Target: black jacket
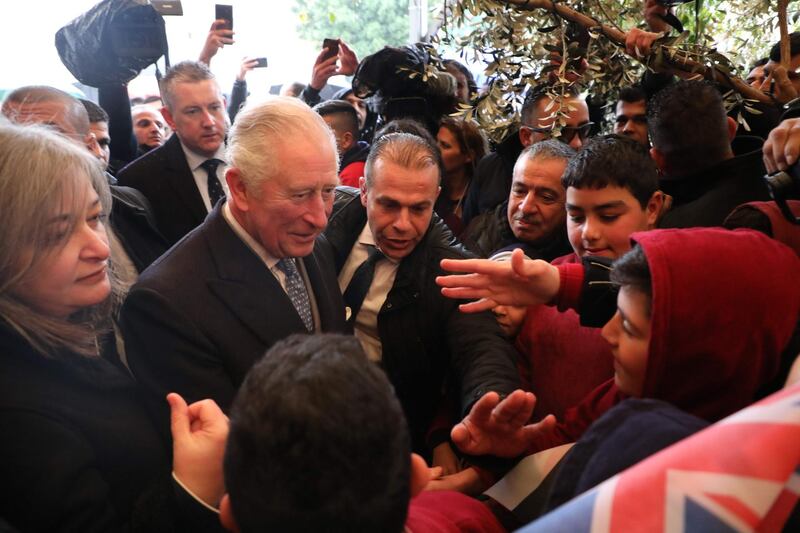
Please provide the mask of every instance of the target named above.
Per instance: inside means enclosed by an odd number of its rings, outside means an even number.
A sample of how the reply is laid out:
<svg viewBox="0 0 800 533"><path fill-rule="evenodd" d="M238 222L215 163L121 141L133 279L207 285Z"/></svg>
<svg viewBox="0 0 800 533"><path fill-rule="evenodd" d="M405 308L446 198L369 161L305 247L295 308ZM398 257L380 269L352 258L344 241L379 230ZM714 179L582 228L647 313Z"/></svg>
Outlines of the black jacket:
<svg viewBox="0 0 800 533"><path fill-rule="evenodd" d="M519 138L518 132L515 131L500 143L494 152L486 155L479 161L464 204L462 220L466 225L477 215L492 210L497 206L508 199L511 187L514 166L523 148Z"/></svg>
<svg viewBox="0 0 800 533"><path fill-rule="evenodd" d="M482 214L472 220L462 235L462 241L467 248L478 256L487 258L497 252L517 248L522 248L527 256L533 259L541 259L549 261L567 254L572 251L566 232L566 225L562 224L557 234L540 245L535 245L517 240L508 222L508 201L505 201L491 211Z"/></svg>
<svg viewBox="0 0 800 533"><path fill-rule="evenodd" d="M173 134L164 144L132 162L120 171L117 177L121 185L132 187L140 191L150 203L158 228L171 247L186 234L204 221L208 213L189 166L177 135Z"/></svg>
<svg viewBox="0 0 800 533"><path fill-rule="evenodd" d="M352 147L341 156L339 171L340 172L353 162L364 162L366 161L370 151L370 145L363 141L357 141Z"/></svg>
<svg viewBox="0 0 800 533"><path fill-rule="evenodd" d="M517 354L489 313L465 314L458 310L458 301L443 297L434 277L444 274L438 263L445 258L464 258L470 256L456 241L444 223L435 215L426 234L410 255L401 260L394 283L378 315L378 329L382 344L382 364L405 411L415 450L424 450L424 438L440 402L446 376L452 376L456 391L460 392L460 405L465 413L478 398L490 390L506 395L520 386L516 364ZM366 209L360 203L357 189L341 187L337 189L334 207L325 234L333 249L337 272L341 271L357 238L367 221Z"/></svg>
<svg viewBox="0 0 800 533"><path fill-rule="evenodd" d="M216 516L192 500L171 480L169 457L143 404L138 387L129 374L99 357L81 357L67 352L48 359L33 350L31 345L7 326L0 317L0 433L3 437L0 441L0 515L21 531L73 532L160 531L222 531Z"/></svg>
<svg viewBox="0 0 800 533"><path fill-rule="evenodd" d="M131 188L111 185L110 189L113 201L110 217L110 225L139 273L146 268L168 249L168 243L158 230L146 198L138 191Z"/></svg>
<svg viewBox="0 0 800 533"><path fill-rule="evenodd" d="M154 413L160 429L167 433L169 414L164 398L169 391L179 392L189 403L211 397L224 411L229 408L238 389L249 369L276 342L294 333L308 332L283 288L262 261L237 235L225 220L221 211L224 202L220 202L205 222L148 268L131 289L121 311L120 324L124 335L127 359L133 374L146 392L149 406ZM329 250L318 245L325 238L319 237L312 253L302 259L316 300L320 320L319 331L347 333L344 310Z"/></svg>
<svg viewBox="0 0 800 533"><path fill-rule="evenodd" d="M672 207L664 216L659 224L660 228L678 228L722 226L724 219L738 206L746 202L770 200L769 194L762 178L766 172L763 162L761 148L763 141L756 137L736 137L732 144L736 157L717 164L691 175L678 177L666 176L659 181L660 189L673 197Z"/></svg>

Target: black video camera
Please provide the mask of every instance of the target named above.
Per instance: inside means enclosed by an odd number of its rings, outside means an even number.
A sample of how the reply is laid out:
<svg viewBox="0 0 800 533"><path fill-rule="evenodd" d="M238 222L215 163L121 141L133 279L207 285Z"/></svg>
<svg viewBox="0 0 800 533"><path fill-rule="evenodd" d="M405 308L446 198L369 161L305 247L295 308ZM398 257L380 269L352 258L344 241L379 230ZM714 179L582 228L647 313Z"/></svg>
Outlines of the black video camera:
<svg viewBox="0 0 800 533"><path fill-rule="evenodd" d="M800 225L800 217L796 217L791 210L787 203L788 200L796 199L800 199L800 168L796 164L791 166L785 171L780 171L772 174L764 175L764 180L771 196L783 214L786 219L795 224Z"/></svg>

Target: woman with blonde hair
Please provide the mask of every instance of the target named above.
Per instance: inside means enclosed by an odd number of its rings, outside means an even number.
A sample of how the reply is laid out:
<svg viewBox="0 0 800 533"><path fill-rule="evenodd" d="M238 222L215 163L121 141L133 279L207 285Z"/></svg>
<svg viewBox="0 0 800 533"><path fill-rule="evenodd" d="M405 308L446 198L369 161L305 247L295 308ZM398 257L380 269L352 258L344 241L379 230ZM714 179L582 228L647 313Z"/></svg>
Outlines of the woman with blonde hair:
<svg viewBox="0 0 800 533"><path fill-rule="evenodd" d="M170 476L169 454L145 410L135 383L125 369L102 356L99 340L110 328L115 289L108 239L104 224L111 202L106 179L96 160L86 150L61 135L41 127L0 125L0 436L0 515L21 531L163 531L214 528L213 514L204 515L184 487L208 504L214 505L223 488L213 469L222 453L210 443L226 430L224 415L209 404L187 406L178 395L169 396L173 411L174 447L173 480ZM186 466L204 459L209 466L196 471Z"/></svg>

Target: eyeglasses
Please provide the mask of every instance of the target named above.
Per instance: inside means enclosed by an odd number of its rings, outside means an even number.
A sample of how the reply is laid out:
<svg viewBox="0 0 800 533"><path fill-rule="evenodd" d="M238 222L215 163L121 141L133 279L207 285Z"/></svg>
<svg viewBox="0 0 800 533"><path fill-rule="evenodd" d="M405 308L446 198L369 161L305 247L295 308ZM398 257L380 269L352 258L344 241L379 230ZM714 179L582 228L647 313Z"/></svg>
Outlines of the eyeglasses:
<svg viewBox="0 0 800 533"><path fill-rule="evenodd" d="M588 122L576 127L570 126L561 127L560 131L560 135L556 138L566 144L569 144L577 134L581 141L583 141L587 139L594 124L593 122ZM541 133L549 137L553 137L554 131L552 127L546 128L541 128L524 125L522 127L528 128L530 131Z"/></svg>

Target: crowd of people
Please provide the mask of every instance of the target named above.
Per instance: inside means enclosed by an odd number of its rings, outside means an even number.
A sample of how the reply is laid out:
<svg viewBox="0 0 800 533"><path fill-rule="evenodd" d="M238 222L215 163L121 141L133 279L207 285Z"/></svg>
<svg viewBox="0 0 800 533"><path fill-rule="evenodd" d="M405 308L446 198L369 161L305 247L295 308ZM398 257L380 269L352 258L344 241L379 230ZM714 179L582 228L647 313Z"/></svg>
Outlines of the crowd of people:
<svg viewBox="0 0 800 533"><path fill-rule="evenodd" d="M770 95L748 132L725 110L721 88L711 82L649 73L610 102L614 123L599 125L578 80L561 92L547 81L526 91L518 129L491 147L477 122L453 116L459 105L473 103L482 91L464 64L432 58L420 47L385 48L359 61L345 42L320 51L307 82L268 99L248 94L246 76L257 62L247 57L227 95L210 67L217 51L235 40L221 19L212 24L198 60L181 61L166 70L157 101L130 101L125 84L98 87L99 101L81 100L48 86L20 86L3 99L0 138L0 467L3 482L0 531L319 531L504 532L524 526L628 468L669 466L648 459L763 399L798 388L800 346L800 236L800 199L772 198L763 175L785 171L788 181L800 155L800 78L780 63L780 44L751 68L746 82ZM513 509L489 490L533 455L563 449L547 483L530 487L537 505ZM628 53L644 53L665 28L663 3L645 0L642 12L653 33L633 28L627 35ZM770 530L800 525L795 487L786 512L754 529ZM321 100L330 76L353 75L352 86ZM800 33L791 34L792 65L800 55Z"/></svg>

